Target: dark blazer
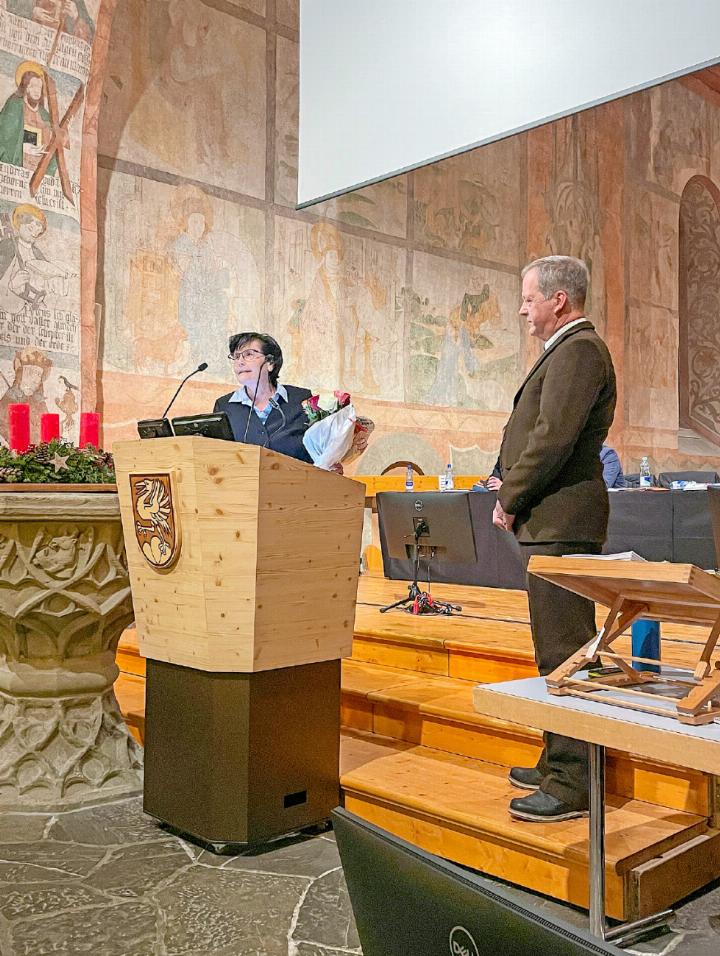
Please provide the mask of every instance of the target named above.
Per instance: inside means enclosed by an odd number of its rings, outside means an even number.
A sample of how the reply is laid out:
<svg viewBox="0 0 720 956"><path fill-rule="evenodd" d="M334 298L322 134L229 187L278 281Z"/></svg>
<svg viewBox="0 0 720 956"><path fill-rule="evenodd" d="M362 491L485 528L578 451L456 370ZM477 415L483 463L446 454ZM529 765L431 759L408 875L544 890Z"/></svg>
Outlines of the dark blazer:
<svg viewBox="0 0 720 956"><path fill-rule="evenodd" d="M278 402L285 417L285 422L279 411L273 408L266 421L262 422L250 405L228 401L235 392L230 392L215 401L214 412L225 412L230 420L235 440L263 446L301 461L312 463L312 459L302 443L302 438L308 426L307 420L301 403L312 395L310 390L288 385L284 385L288 395L288 402L278 397ZM246 439L244 437L249 415L250 421Z"/></svg>
<svg viewBox="0 0 720 956"><path fill-rule="evenodd" d="M520 543L579 542L603 543L606 536L609 506L599 452L612 422L616 399L616 379L609 351L588 320L563 334L540 356L515 395L513 411L505 428L500 454L503 482L498 496L504 511L516 515L514 529Z"/></svg>

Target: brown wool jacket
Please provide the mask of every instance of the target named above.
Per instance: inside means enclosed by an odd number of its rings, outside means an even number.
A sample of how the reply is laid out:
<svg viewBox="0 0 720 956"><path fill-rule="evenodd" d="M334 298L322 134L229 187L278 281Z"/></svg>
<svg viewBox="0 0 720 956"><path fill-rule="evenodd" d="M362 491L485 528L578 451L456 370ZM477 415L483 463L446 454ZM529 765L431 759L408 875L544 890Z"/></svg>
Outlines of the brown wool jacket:
<svg viewBox="0 0 720 956"><path fill-rule="evenodd" d="M606 536L609 506L599 453L613 419L616 400L616 383L613 365L608 349L588 320L563 334L540 356L515 395L513 411L505 428L500 454L503 483L499 493L499 500L505 512L516 515L514 529L519 542L526 544L556 542L603 542Z"/></svg>

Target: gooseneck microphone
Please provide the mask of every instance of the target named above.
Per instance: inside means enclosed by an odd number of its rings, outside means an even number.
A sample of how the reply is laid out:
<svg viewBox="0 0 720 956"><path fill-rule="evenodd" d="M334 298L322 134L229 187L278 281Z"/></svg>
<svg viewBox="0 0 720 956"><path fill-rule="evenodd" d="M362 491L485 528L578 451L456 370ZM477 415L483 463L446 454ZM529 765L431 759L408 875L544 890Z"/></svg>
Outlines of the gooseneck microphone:
<svg viewBox="0 0 720 956"><path fill-rule="evenodd" d="M182 380L161 418L149 420L142 420L137 423L138 432L141 438L173 437L173 430L167 417L167 414L181 390L187 380L196 374L207 369L209 363L203 362Z"/></svg>
<svg viewBox="0 0 720 956"><path fill-rule="evenodd" d="M255 387L250 408L249 408L247 420L242 442L245 443L247 439L251 417L254 412L255 403L259 387L262 370L268 361L274 361L275 356L271 354L265 355L258 369L258 373Z"/></svg>
<svg viewBox="0 0 720 956"><path fill-rule="evenodd" d="M165 410L162 417L166 419L168 412L174 403L181 390L186 382L197 373L205 371L208 367L208 363L203 362L182 380L171 400Z"/></svg>

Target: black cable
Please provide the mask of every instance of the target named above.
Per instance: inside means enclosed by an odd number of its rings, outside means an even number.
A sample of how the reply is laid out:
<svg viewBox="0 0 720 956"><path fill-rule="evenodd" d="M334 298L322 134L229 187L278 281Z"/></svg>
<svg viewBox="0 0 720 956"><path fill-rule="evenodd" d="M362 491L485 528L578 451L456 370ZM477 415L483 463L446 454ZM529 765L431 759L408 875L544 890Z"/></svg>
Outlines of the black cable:
<svg viewBox="0 0 720 956"><path fill-rule="evenodd" d="M279 427L275 428L273 432L267 436L266 445L270 442L269 441L282 431L287 426L287 420L283 410L279 402L273 396L270 400L271 407L280 413L282 419Z"/></svg>
<svg viewBox="0 0 720 956"><path fill-rule="evenodd" d="M259 388L259 384L263 367L272 356L266 355L259 367L257 379L255 388L248 414L245 430L243 437L243 443L246 442L251 416L254 412L255 402ZM245 389L246 393L247 395L247 389Z"/></svg>

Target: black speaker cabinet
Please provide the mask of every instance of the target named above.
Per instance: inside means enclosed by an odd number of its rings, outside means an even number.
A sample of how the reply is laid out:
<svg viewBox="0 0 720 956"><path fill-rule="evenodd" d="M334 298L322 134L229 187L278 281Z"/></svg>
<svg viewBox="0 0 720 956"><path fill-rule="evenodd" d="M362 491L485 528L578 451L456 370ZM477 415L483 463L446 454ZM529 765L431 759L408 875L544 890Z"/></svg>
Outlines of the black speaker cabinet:
<svg viewBox="0 0 720 956"><path fill-rule="evenodd" d="M214 673L147 659L144 800L145 811L183 835L216 852L235 852L325 821L339 801L340 660L248 673Z"/></svg>

